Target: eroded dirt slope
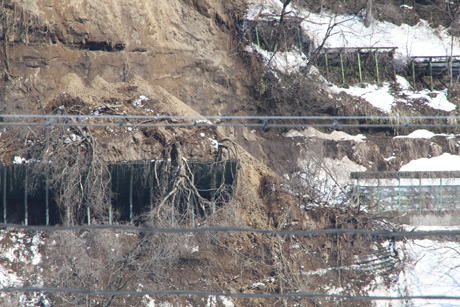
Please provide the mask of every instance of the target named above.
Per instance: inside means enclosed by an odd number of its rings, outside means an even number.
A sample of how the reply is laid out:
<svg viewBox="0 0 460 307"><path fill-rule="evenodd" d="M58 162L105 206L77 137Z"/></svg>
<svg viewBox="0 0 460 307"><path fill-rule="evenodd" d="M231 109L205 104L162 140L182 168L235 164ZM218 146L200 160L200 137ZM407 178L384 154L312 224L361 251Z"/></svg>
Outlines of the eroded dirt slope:
<svg viewBox="0 0 460 307"><path fill-rule="evenodd" d="M1 69L2 112L17 113L132 115L247 115L256 111L249 91L257 80L257 76L238 54L235 24L246 6L244 1L176 0L166 2L125 0L71 1L48 0L36 1L2 1ZM267 229L299 229L371 227L377 226L368 216L354 209L306 208L311 199L292 191L281 176L287 171L296 172L298 161L309 147L314 151L325 146L314 141L306 145L296 139L286 139L279 134L286 131L268 131L230 128L196 127L186 129L166 127L129 129L120 124L118 128L97 128L65 133L86 139L90 134L105 161L165 159L164 149L179 143L186 160L215 161L220 150L215 142L227 138L235 143L241 167L234 201L220 209L205 225L231 225ZM273 293L303 291L329 291L331 284L349 291L355 282L358 289L372 278L374 273L352 269L355 262L376 251L391 262L396 260L386 247L367 238L353 237L272 237L250 234L225 235L196 238L198 250L188 250L170 270L167 280L169 288L258 293ZM39 131L5 129L1 140L2 160L10 164L14 156L24 153L24 148L40 139ZM353 159L354 144L348 144L349 152L344 149L324 151L339 159L348 156ZM199 298L174 298L176 304L207 305ZM234 301L235 305L266 305L268 301ZM321 302L313 300L294 300L288 302L313 306ZM385 278L390 278L393 270L383 271ZM274 300L268 304L280 305L285 302ZM335 301L324 301L325 305L335 305ZM136 289L134 282L126 288ZM378 262L372 258L367 263Z"/></svg>

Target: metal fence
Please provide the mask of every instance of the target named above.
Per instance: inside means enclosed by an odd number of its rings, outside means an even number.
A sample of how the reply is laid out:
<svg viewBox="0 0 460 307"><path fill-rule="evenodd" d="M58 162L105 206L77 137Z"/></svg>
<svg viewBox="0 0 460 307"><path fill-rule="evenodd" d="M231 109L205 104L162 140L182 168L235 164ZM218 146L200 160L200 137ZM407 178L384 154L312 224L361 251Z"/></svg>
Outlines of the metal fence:
<svg viewBox="0 0 460 307"><path fill-rule="evenodd" d="M460 207L460 172L352 172L350 178L354 180L354 189L356 197L359 203L367 206L369 210L380 212L383 211L402 211L406 212L411 211L434 211L455 210Z"/></svg>
<svg viewBox="0 0 460 307"><path fill-rule="evenodd" d="M44 176L38 180L39 184L31 188L31 173L35 163L23 164L0 165L0 194L2 198L0 206L0 220L6 223L22 223L26 225L56 225L64 222L65 216L63 209L56 201L56 192L51 189L48 181ZM108 164L111 181L110 197L112 205L109 209L109 223L112 223L112 212L116 210L121 213L117 221L133 223L134 216L139 215L151 208L158 196L158 187L162 180L166 180L162 174L152 175L156 165L166 163L161 160L124 162ZM213 205L211 209L213 211L232 196L237 177L237 163L232 161L207 162L197 161L189 161L188 164L193 175L194 184L199 192L200 196L211 201ZM215 195L218 187L223 185L227 188L227 193L219 197ZM91 213L89 207L85 213L88 225L91 220Z"/></svg>

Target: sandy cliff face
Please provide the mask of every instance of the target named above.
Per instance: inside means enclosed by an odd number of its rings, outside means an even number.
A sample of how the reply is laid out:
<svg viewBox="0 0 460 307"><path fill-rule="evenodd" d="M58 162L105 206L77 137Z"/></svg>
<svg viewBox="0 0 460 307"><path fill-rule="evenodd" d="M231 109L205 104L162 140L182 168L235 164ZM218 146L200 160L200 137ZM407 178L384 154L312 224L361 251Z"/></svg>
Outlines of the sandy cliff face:
<svg viewBox="0 0 460 307"><path fill-rule="evenodd" d="M245 84L248 75L239 59L235 54L236 43L232 33L235 19L243 7L242 1L225 2L204 0L194 1L72 1L45 0L41 1L14 1L4 9L6 18L2 25L9 28L5 47L3 51L4 62L8 62L8 72L15 83L16 90L48 98L53 90L64 90L60 80L68 73L75 73L88 85L98 76L108 82L128 82L137 75L150 83L161 86L180 99L202 113L215 114L219 112L227 114L240 108L239 99L246 93Z"/></svg>

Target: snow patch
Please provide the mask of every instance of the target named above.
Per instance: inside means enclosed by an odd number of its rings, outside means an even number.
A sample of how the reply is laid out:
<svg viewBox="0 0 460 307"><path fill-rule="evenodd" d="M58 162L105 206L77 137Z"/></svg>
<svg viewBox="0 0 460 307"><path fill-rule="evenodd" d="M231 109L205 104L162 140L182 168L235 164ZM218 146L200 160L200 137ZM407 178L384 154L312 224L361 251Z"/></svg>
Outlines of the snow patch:
<svg viewBox="0 0 460 307"><path fill-rule="evenodd" d="M460 156L452 155L448 153L445 153L437 157L429 158L423 158L411 161L407 164L401 167L399 171L460 171Z"/></svg>
<svg viewBox="0 0 460 307"><path fill-rule="evenodd" d="M252 45L246 47L246 51L253 52L258 52L262 57L265 63L271 67L283 73L292 73L299 72L307 63L307 59L305 55L300 53L299 51L295 52L290 51L288 52L271 52L258 48L257 45L252 44Z"/></svg>
<svg viewBox="0 0 460 307"><path fill-rule="evenodd" d="M395 97L390 94L390 85L387 81L380 87L374 84L367 84L364 88L359 85L346 88L340 88L335 85L330 87L331 91L337 94L344 92L352 96L360 97L366 100L370 104L384 112L389 113L391 112L392 106L394 106L396 101Z"/></svg>
<svg viewBox="0 0 460 307"><path fill-rule="evenodd" d="M291 138L296 137L303 137L310 138L314 137L327 140L342 141L350 141L361 142L365 140L366 138L364 135L360 134L353 136L341 131L334 131L329 134L321 132L312 127L308 127L302 131L292 130L289 131L284 135Z"/></svg>
<svg viewBox="0 0 460 307"><path fill-rule="evenodd" d="M402 62L406 62L408 57L413 56L444 56L452 54L460 54L460 42L459 38L454 37L453 48L451 51L451 36L448 34L447 29L441 26L433 30L427 21L422 20L417 24L413 26L405 24L399 26L393 23L374 20L370 27L365 27L363 18L355 15L341 16L328 13L320 14L311 13L306 11L296 12L301 17L306 18L302 24L303 29L313 37L316 46L320 45L325 38L329 27L335 24L333 33L330 37L326 39L325 47L364 47L368 46L377 47L398 47L395 51L395 60Z"/></svg>
<svg viewBox="0 0 460 307"><path fill-rule="evenodd" d="M420 129L413 132L406 136L398 136L394 137L395 139L398 138L408 138L421 139L419 138L425 139L429 139L435 136L435 134L425 129Z"/></svg>

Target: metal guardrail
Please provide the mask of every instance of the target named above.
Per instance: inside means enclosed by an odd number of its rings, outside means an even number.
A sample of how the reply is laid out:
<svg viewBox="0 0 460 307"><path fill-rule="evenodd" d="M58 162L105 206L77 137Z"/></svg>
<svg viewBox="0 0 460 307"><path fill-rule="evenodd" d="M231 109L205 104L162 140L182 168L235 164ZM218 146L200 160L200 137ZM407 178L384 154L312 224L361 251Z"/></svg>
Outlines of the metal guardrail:
<svg viewBox="0 0 460 307"><path fill-rule="evenodd" d="M405 212L410 211L434 211L455 210L460 207L460 172L353 172L350 176L355 182L354 192L358 202L367 206L369 210L378 212L385 211L401 211Z"/></svg>

